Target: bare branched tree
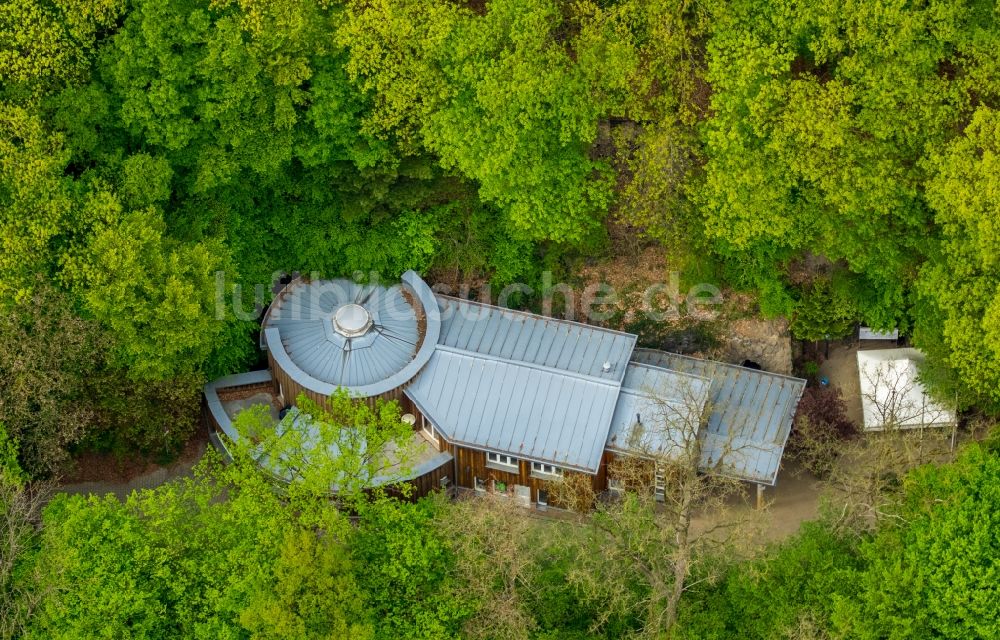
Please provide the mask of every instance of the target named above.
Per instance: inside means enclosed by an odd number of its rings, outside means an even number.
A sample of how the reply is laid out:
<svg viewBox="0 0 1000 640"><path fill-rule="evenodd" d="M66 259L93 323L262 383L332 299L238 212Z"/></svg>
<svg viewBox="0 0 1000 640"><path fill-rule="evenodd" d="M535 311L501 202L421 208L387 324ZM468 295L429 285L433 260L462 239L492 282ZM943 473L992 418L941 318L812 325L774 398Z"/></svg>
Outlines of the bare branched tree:
<svg viewBox="0 0 1000 640"><path fill-rule="evenodd" d="M783 637L789 640L829 640L831 637L823 621L818 620L816 614L812 612L807 612L800 615L793 626L786 628L783 633Z"/></svg>
<svg viewBox="0 0 1000 640"><path fill-rule="evenodd" d="M448 540L455 555L454 571L465 592L477 602L477 612L465 625L463 636L474 639L525 640L536 626L523 595L530 589L537 570L540 541L534 530L537 525L514 500L498 495L490 495L460 498L444 511L438 523L444 539Z"/></svg>
<svg viewBox="0 0 1000 640"><path fill-rule="evenodd" d="M678 390L649 389L645 394L644 410L618 447L622 450L608 469L615 497L598 501L591 518L590 550L580 554L581 562L572 575L586 593L610 605L601 608L609 618L613 614L636 615L645 622L641 637L664 637L675 625L682 596L693 585L716 578L721 547L733 548L748 541L747 528L756 517L750 509L732 510L730 499L736 494L743 494L744 485L732 475L740 456L748 454L733 435L707 434L706 419L710 412L706 400L707 386L692 384ZM562 504L573 504L572 486L565 484L554 492Z"/></svg>
<svg viewBox="0 0 1000 640"><path fill-rule="evenodd" d="M879 367L861 366L859 370L864 383L862 393L870 428L863 437L847 442L835 442L830 445L838 447L839 461L831 469L828 482L832 490L833 523L847 531L868 531L887 518L895 518L891 507L899 493L902 478L909 470L928 462L947 459L950 455L950 430L926 429L925 426L940 427L947 424L946 413L941 408L926 401L916 379L900 362L890 361Z"/></svg>
<svg viewBox="0 0 1000 640"><path fill-rule="evenodd" d="M24 580L31 575L18 577L15 572L19 562L33 546L40 518L40 511L46 502L52 488L43 482L28 486L13 480L0 470L0 559L0 638L17 638L24 633L28 620L42 598L42 594L32 588L33 584Z"/></svg>
<svg viewBox="0 0 1000 640"><path fill-rule="evenodd" d="M883 366L859 366L860 375L867 385L862 385L862 394L869 423L865 427L870 430L894 430L938 424L942 418L940 409L928 402L918 382L909 370L910 361L890 360L882 363Z"/></svg>

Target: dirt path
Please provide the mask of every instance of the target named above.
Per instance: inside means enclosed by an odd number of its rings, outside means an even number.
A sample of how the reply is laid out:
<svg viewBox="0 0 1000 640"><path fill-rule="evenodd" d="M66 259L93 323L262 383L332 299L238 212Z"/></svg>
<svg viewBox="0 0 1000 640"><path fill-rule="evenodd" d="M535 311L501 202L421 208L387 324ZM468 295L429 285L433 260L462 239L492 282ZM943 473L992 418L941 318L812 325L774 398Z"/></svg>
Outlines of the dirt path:
<svg viewBox="0 0 1000 640"><path fill-rule="evenodd" d="M726 521L747 523L742 528L751 539L746 540L751 547L779 542L797 533L802 523L819 517L820 498L823 488L822 483L809 473L801 470L797 463L788 462L781 470L775 487L767 487L764 495L765 509L757 510L755 506L756 500L755 485L746 484L744 495L733 495L727 503ZM715 516L696 516L692 522L695 533L707 531L718 523Z"/></svg>
<svg viewBox="0 0 1000 640"><path fill-rule="evenodd" d="M123 501L134 491L154 488L176 478L192 476L192 470L204 454L206 447L206 441L199 440L181 459L170 465L157 467L129 478L122 478L118 479L111 477L88 481L73 482L60 485L56 491L71 494L94 494L98 495L113 494Z"/></svg>
<svg viewBox="0 0 1000 640"><path fill-rule="evenodd" d="M762 534L763 542L779 541L796 533L803 522L818 518L820 497L822 490L822 483L809 473L800 469L796 463L788 462L780 473L775 487L766 489L765 494L766 511ZM752 508L749 504L742 508Z"/></svg>
<svg viewBox="0 0 1000 640"><path fill-rule="evenodd" d="M766 509L761 516L760 543L776 542L795 534L802 522L817 518L822 483L807 472L802 472L794 462L781 469L775 488L768 487L765 492ZM191 477L193 468L205 452L206 442L201 442L180 460L170 465L156 468L127 479L106 478L97 480L70 483L59 486L58 491L71 494L115 495L123 501L134 491L154 488L176 478ZM754 511L753 487L748 485L747 495L732 499L730 506L737 515L748 515ZM706 519L696 519L695 528L711 524Z"/></svg>
<svg viewBox="0 0 1000 640"><path fill-rule="evenodd" d="M830 385L840 390L845 404L847 418L860 427L863 421L861 395L857 361L858 345L837 345L830 348L829 357L821 364L819 369L820 375L826 377L829 381Z"/></svg>

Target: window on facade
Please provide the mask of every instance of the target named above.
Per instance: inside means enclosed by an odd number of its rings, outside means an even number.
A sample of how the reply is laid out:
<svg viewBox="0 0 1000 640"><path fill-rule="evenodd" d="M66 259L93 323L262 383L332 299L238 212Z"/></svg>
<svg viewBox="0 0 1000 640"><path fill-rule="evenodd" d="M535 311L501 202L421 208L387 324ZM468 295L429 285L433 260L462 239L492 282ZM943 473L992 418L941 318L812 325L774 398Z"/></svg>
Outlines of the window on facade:
<svg viewBox="0 0 1000 640"><path fill-rule="evenodd" d="M543 506L548 505L548 491L539 489L537 496L537 503Z"/></svg>
<svg viewBox="0 0 1000 640"><path fill-rule="evenodd" d="M434 426L432 422L428 420L421 414L421 429L424 434L433 442L438 443L438 435Z"/></svg>
<svg viewBox="0 0 1000 640"><path fill-rule="evenodd" d="M554 465L538 462L532 462L532 473L536 475L541 475L556 478L561 478L563 475L563 469Z"/></svg>
<svg viewBox="0 0 1000 640"><path fill-rule="evenodd" d="M481 492L486 492L486 480L477 476L474 479L474 490Z"/></svg>
<svg viewBox="0 0 1000 640"><path fill-rule="evenodd" d="M508 468L516 472L518 463L517 459L511 456L503 454L491 452L487 452L487 462L490 464L507 468Z"/></svg>

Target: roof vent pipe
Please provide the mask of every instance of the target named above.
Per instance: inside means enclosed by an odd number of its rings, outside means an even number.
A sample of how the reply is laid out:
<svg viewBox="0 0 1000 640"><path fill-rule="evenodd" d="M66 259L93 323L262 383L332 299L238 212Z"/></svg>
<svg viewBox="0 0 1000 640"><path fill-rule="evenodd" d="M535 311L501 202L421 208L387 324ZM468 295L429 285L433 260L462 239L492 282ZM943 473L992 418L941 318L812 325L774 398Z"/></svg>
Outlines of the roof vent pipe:
<svg viewBox="0 0 1000 640"><path fill-rule="evenodd" d="M612 369L612 364L608 361L607 361L603 364L602 369L604 373L610 373Z"/></svg>

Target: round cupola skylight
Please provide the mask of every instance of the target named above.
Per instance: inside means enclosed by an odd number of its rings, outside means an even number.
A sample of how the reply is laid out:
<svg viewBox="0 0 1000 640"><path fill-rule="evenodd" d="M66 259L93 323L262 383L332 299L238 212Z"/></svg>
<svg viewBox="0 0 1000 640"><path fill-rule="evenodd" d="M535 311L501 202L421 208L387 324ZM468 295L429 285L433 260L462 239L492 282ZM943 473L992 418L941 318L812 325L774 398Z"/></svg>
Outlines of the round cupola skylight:
<svg viewBox="0 0 1000 640"><path fill-rule="evenodd" d="M335 313L332 319L334 330L344 337L350 338L362 336L372 327L373 323L372 315L369 311L359 304L353 303L349 303L341 306Z"/></svg>

